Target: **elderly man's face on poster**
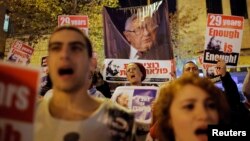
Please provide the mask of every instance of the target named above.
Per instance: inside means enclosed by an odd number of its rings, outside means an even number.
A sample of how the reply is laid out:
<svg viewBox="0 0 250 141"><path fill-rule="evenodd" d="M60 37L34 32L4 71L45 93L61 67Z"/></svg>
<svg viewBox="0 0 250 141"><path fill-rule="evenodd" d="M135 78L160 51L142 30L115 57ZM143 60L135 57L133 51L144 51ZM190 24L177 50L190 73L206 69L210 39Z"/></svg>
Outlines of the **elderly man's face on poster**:
<svg viewBox="0 0 250 141"><path fill-rule="evenodd" d="M154 18L150 17L141 18L133 15L127 20L125 29L124 34L129 43L137 50L141 52L143 52L147 51L152 48L156 38L157 28L158 26L155 21Z"/></svg>
<svg viewBox="0 0 250 141"><path fill-rule="evenodd" d="M211 37L211 38L207 46L208 51L209 50L216 51L220 51L222 47L221 48L222 44L222 42L219 38L218 40L218 37L215 36Z"/></svg>
<svg viewBox="0 0 250 141"><path fill-rule="evenodd" d="M209 67L207 70L207 77L211 78L215 76L214 69L213 67Z"/></svg>

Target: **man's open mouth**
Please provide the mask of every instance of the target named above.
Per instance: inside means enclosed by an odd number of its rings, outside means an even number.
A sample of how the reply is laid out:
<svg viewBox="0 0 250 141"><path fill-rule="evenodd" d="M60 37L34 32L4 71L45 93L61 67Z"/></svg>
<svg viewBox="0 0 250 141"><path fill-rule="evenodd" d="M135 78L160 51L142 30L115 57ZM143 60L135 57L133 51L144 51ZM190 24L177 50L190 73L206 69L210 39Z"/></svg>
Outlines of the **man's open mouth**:
<svg viewBox="0 0 250 141"><path fill-rule="evenodd" d="M75 71L71 68L61 68L58 70L58 74L61 76L68 75L72 75L74 72Z"/></svg>

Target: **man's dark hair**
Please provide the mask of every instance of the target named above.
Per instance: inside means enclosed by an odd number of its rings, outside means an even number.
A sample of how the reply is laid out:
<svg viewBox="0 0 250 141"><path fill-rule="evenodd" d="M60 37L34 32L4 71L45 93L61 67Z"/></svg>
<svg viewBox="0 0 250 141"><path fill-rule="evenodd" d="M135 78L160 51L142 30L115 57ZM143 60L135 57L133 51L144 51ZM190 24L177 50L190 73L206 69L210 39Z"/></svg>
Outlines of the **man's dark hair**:
<svg viewBox="0 0 250 141"><path fill-rule="evenodd" d="M53 33L52 33L50 38L49 41L50 43L51 37L52 37L54 33L64 30L68 30L77 32L78 33L82 36L86 43L87 53L88 51L88 57L91 58L92 58L93 48L92 50L92 45L90 40L79 28L72 26L61 26L57 28L56 28Z"/></svg>

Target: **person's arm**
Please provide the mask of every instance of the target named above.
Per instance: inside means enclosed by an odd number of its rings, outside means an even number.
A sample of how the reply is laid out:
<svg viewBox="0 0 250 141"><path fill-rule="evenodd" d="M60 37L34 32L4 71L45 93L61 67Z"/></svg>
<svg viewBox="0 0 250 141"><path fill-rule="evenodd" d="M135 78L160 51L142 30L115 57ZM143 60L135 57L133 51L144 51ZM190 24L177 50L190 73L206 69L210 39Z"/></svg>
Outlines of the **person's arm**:
<svg viewBox="0 0 250 141"><path fill-rule="evenodd" d="M236 83L234 81L231 76L229 72L226 71L226 65L224 60L222 59L218 59L217 66L217 71L219 76L220 74L221 78L222 84L224 88L225 93L229 103L229 104L232 109L233 107L238 105L240 102L240 97Z"/></svg>
<svg viewBox="0 0 250 141"><path fill-rule="evenodd" d="M224 90L226 94L226 96L229 101L228 101L230 105L235 104L233 105L240 103L240 97L237 86L233 79L231 77L230 73L228 72L227 71L224 77L222 76L221 75L222 84L224 88Z"/></svg>
<svg viewBox="0 0 250 141"><path fill-rule="evenodd" d="M248 72L244 80L243 84L242 91L245 95L247 98L249 102L250 100L250 69L248 69Z"/></svg>

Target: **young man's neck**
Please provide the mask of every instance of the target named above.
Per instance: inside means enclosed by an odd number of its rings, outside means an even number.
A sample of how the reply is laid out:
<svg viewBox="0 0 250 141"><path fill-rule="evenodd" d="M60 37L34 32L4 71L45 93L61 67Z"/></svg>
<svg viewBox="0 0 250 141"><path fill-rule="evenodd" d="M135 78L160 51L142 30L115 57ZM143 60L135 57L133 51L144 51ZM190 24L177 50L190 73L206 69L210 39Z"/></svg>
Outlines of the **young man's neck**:
<svg viewBox="0 0 250 141"><path fill-rule="evenodd" d="M49 104L49 108L51 115L55 117L56 118L68 120L82 120L87 118L100 106L101 102L95 99L88 95L87 90L86 88L83 88L75 92L69 93L59 90L55 88L54 90L53 88L53 95L51 100Z"/></svg>

